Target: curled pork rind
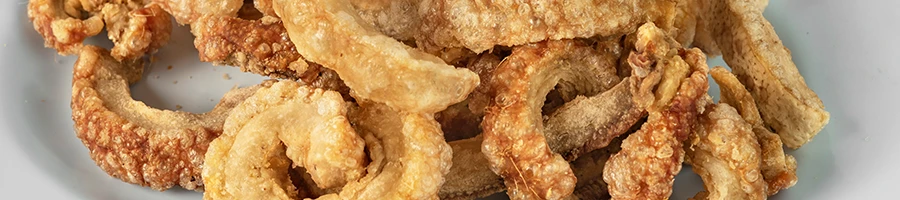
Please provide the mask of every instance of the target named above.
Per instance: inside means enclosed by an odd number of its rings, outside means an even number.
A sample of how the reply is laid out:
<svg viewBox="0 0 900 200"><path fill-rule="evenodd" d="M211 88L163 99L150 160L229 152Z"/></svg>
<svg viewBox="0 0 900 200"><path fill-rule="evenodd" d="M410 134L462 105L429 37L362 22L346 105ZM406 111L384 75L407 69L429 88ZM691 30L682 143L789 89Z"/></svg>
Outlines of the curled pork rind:
<svg viewBox="0 0 900 200"><path fill-rule="evenodd" d="M366 136L367 147L376 147L367 149L373 162L367 168L368 174L359 180L349 183L341 189L340 193L322 196L321 199L430 199L437 198L441 186L445 181L445 175L449 172L452 158L451 148L443 138L439 125L434 119L433 114L409 113L395 110L385 105L366 101L360 102L359 109L351 113L351 119L356 125L357 131ZM367 146L377 142L378 145Z"/></svg>
<svg viewBox="0 0 900 200"><path fill-rule="evenodd" d="M226 123L226 133L212 143L206 158L209 167L204 169L204 176L208 181L204 199L291 199L302 198L289 177L289 159L299 166L305 167L319 186L327 186L316 175L340 177L343 183L334 182L329 186L342 186L338 193L324 194L320 199L425 199L436 198L445 174L449 171L451 156L450 148L443 139L439 126L431 114L420 114L397 112L384 105L368 102L360 102L360 107L347 111L342 99L336 92L308 89L295 83L281 82L269 88L265 88L240 105ZM306 130L309 138L284 136L297 132L289 129ZM290 104L307 104L300 107L290 108ZM335 170L323 170L335 165ZM364 158L366 152L370 153L368 159ZM368 160L368 166L360 166ZM363 142L368 149L363 150Z"/></svg>
<svg viewBox="0 0 900 200"><path fill-rule="evenodd" d="M689 146L685 148L687 157L691 164L693 171L700 175L703 181L706 191L696 196L696 200L709 199L766 199L766 193L767 187L760 170L761 160L761 153L760 146L750 124L743 120L736 110L727 104L710 105L700 118L699 126L691 137Z"/></svg>
<svg viewBox="0 0 900 200"><path fill-rule="evenodd" d="M297 167L304 167L318 187L325 188L339 187L348 182L355 181L364 175L366 162L363 139L351 126L347 115L347 106L340 94L336 92L310 88L295 82L283 81L262 89L235 108L225 123L225 133L210 144L210 149L206 155L207 166L202 174L207 181L205 199L242 199L297 198L297 192L291 183L288 174L290 159Z"/></svg>
<svg viewBox="0 0 900 200"><path fill-rule="evenodd" d="M119 61L127 61L134 60L148 53L152 53L167 43L170 35L172 26L168 14L155 4L144 4L143 1L133 0L108 2L104 1L44 0L31 0L28 6L29 19L33 22L35 30L41 34L45 41L45 46L56 49L60 55L68 55L78 53L83 46L82 42L89 37L99 34L104 26L107 28L108 37L114 44L111 55Z"/></svg>
<svg viewBox="0 0 900 200"><path fill-rule="evenodd" d="M411 112L434 113L440 111L453 104L464 100L480 81L475 73L465 69L458 69L446 64L439 58L408 46L383 34L361 19L347 0L308 1L274 0L275 11L281 17L298 52L308 60L322 65L337 72L349 88L359 97L382 103L399 110Z"/></svg>
<svg viewBox="0 0 900 200"><path fill-rule="evenodd" d="M680 44L665 35L663 31L650 22L638 28L635 50L628 58L628 62L636 69L632 74L645 74L649 77L659 77L654 94L648 97L653 99L647 108L648 114L647 122L642 125L641 129L627 137L622 143L621 150L610 158L604 169L603 178L609 185L610 195L615 199L667 199L671 194L675 175L680 171L684 156L683 143L694 129L704 106L709 103L706 58L699 49L682 49ZM648 69L643 71L637 69Z"/></svg>
<svg viewBox="0 0 900 200"><path fill-rule="evenodd" d="M486 110L483 124L484 136L482 151L487 157L494 171L504 177L510 197L524 199L533 198L558 199L571 194L575 184L575 178L565 159L550 150L545 138L541 110L546 95L559 83L571 83L577 90L595 94L609 88L598 88L606 81L597 74L604 74L604 68L609 76L615 77L615 68L611 63L604 66L596 59L588 55L594 50L576 41L563 40L545 42L517 47L513 51L493 73L491 79L491 90L493 98Z"/></svg>
<svg viewBox="0 0 900 200"><path fill-rule="evenodd" d="M216 107L210 112L199 114L155 109L131 98L129 84L138 81L141 77L143 67L140 61L122 63L115 60L107 50L93 46L85 46L74 66L72 89L72 117L77 135L89 150L91 157L99 167L112 176L127 182L150 187L157 190L165 190L175 185L179 185L190 190L201 190L204 182L200 174L208 144L222 133L222 126L232 108L255 91L257 87L238 89L227 93Z"/></svg>

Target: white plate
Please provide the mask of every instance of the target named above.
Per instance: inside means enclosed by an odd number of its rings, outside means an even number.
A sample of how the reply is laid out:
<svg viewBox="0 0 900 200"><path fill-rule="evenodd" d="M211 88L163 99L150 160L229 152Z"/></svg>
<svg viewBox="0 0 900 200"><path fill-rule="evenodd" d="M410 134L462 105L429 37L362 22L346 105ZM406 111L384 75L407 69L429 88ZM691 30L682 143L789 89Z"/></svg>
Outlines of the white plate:
<svg viewBox="0 0 900 200"><path fill-rule="evenodd" d="M900 110L897 103L900 79L900 43L898 26L900 1L869 2L834 0L794 0L790 1L772 1L765 13L786 45L792 50L795 61L810 87L818 93L831 115L831 122L813 141L797 151L790 151L798 160L799 184L777 195L776 199L894 199L900 176L900 146L894 145L900 138ZM8 1L0 9L0 66L0 147L0 199L200 199L201 194L179 189L160 192L124 183L105 174L90 159L87 151L73 133L70 115L71 73L75 56L64 57L56 55L55 51L43 47L42 40L33 29L25 14L26 2L20 0L16 2ZM135 98L155 107L172 109L179 104L187 111L200 112L209 110L224 92L235 85L245 86L259 82L264 77L240 72L232 67L215 67L199 61L186 27L176 28L172 41L157 54L158 62L154 63L142 81L132 87ZM676 178L674 199L686 199L701 189L698 177L686 170ZM91 43L109 46L105 39L94 38ZM722 65L721 59L712 59L710 65ZM232 79L222 78L227 73Z"/></svg>

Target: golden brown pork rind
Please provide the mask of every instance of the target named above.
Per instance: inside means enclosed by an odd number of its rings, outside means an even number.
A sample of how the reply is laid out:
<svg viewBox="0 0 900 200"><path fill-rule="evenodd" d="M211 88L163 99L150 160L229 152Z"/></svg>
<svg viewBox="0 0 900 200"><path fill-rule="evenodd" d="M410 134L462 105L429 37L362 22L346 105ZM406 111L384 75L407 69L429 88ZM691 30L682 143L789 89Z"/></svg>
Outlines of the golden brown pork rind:
<svg viewBox="0 0 900 200"><path fill-rule="evenodd" d="M107 35L114 44L110 54L118 60L132 60L137 59L146 54L155 52L168 42L172 29L170 15L160 8L158 5L150 4L143 7L135 7L132 5L127 5L107 3L101 10L107 30Z"/></svg>
<svg viewBox="0 0 900 200"><path fill-rule="evenodd" d="M28 3L28 16L34 25L34 29L44 38L44 43L45 47L56 49L60 55L69 55L78 53L81 49L83 40L91 36L99 34L104 26L102 16L90 16L92 17L81 16L80 11L73 6L66 6L63 0L35 0ZM70 8L72 11L67 13L66 8Z"/></svg>
<svg viewBox="0 0 900 200"><path fill-rule="evenodd" d="M728 0L726 1L709 1L709 12L703 16L702 21L706 21L709 32L715 40L717 46L721 49L725 61L731 67L738 78L752 95L757 105L766 126L772 128L781 138L786 146L795 149L810 141L828 123L830 116L819 97L807 86L797 67L792 60L790 50L784 46L771 24L764 17L762 13L768 1Z"/></svg>
<svg viewBox="0 0 900 200"><path fill-rule="evenodd" d="M693 170L703 179L703 187L707 190L693 197L698 200L707 199L767 199L767 186L761 173L762 153L752 126L743 119L734 108L724 103L716 104L709 106L700 117L700 125L691 136L689 146L685 147L687 158L690 162Z"/></svg>
<svg viewBox="0 0 900 200"><path fill-rule="evenodd" d="M114 44L111 55L120 61L129 61L134 60L148 53L152 53L167 43L170 35L172 26L168 14L155 4L145 4L141 1L94 2L90 1L50 0L34 0L29 2L28 9L28 15L34 26L35 30L41 34L45 41L45 46L56 49L60 55L69 55L78 53L81 49L86 38L99 34L104 26L107 28L108 37Z"/></svg>
<svg viewBox="0 0 900 200"><path fill-rule="evenodd" d="M761 171L768 186L767 192L769 196L773 195L781 190L789 188L796 184L798 178L796 174L797 165L796 160L793 156L784 153L782 140L778 135L773 133L764 127L763 121L760 115L752 96L738 80L735 76L722 67L715 67L710 72L712 76L718 84L720 88L720 103L726 103L735 107L740 115L751 125L761 147L762 159Z"/></svg>
<svg viewBox="0 0 900 200"><path fill-rule="evenodd" d="M680 45L653 24L649 22L638 29L635 47L636 51L631 54L628 61L636 70L632 74L649 73L648 77L660 76L659 82L647 108L649 115L647 120L638 131L628 136L622 143L621 150L610 158L604 169L603 178L609 185L610 196L615 199L666 199L671 195L674 176L680 171L684 156L683 143L694 129L697 123L697 119L709 99L707 92L708 87L706 57L699 49L682 49ZM642 72L636 69L647 69L650 71Z"/></svg>
<svg viewBox="0 0 900 200"><path fill-rule="evenodd" d="M509 195L513 198L533 198L558 199L569 195L574 187L575 179L565 159L550 150L545 139L543 121L541 114L544 98L557 84L573 84L565 86L592 96L609 88L601 88L606 82L603 77L617 77L614 65L603 62L594 49L576 40L559 40L514 47L512 54L503 61L492 74L489 92L492 98L486 110L483 124L484 138L482 150L490 162L493 170L505 179Z"/></svg>
<svg viewBox="0 0 900 200"><path fill-rule="evenodd" d="M496 0L489 3L470 0L437 0L424 2L419 6L422 21L421 34L415 39L428 42L440 47L465 47L479 53L497 45L506 46L522 45L547 40L554 40L619 35L632 32L640 25L648 21L655 22L665 27L670 27L676 14L676 0L655 0L651 1L637 0L590 0L552 1L546 0L522 2L507 0Z"/></svg>
<svg viewBox="0 0 900 200"><path fill-rule="evenodd" d="M762 163L760 146L750 124L743 120L736 110L727 104L710 105L700 117L699 126L691 137L689 146L685 147L687 158L690 162L693 170L703 179L705 191L697 195L693 198L699 200L712 199L767 199L767 187L761 172Z"/></svg>
<svg viewBox="0 0 900 200"><path fill-rule="evenodd" d="M198 49L201 61L213 63L219 65L226 65L237 66L243 71L278 78L299 79L311 66L297 52L289 38L281 21L270 17L258 20L248 20L230 16L205 16L197 19L191 26L191 30L195 37L193 45Z"/></svg>
<svg viewBox="0 0 900 200"><path fill-rule="evenodd" d="M122 63L115 60L107 50L93 46L85 46L74 66L72 89L72 117L77 135L88 149L92 158L98 166L112 176L127 182L163 191L177 184L189 190L202 190L203 182L200 173L208 144L222 133L222 126L231 109L255 91L257 87L242 88L227 93L216 107L209 112L201 114L155 109L131 98L129 85L141 79L143 64L139 61Z"/></svg>
<svg viewBox="0 0 900 200"><path fill-rule="evenodd" d="M243 71L281 79L299 79L303 80L312 74L322 71L317 69L307 72L311 68L319 68L312 63L307 63L294 47L281 21L274 13L271 0L256 0L246 4L242 1L229 0L225 1L164 0L153 0L168 12L175 16L178 23L190 25L192 33L195 37L194 44L199 53L200 60L218 65L229 65L238 67ZM254 16L242 16L248 13ZM248 20L244 17L255 17Z"/></svg>

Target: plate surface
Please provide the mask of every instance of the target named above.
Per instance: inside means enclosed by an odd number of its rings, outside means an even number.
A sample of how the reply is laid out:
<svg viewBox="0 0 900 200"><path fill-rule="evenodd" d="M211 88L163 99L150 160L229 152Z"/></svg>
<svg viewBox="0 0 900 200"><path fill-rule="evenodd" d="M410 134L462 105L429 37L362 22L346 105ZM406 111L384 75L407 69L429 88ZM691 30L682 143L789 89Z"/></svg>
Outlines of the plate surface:
<svg viewBox="0 0 900 200"><path fill-rule="evenodd" d="M811 142L799 150L789 152L798 159L800 180L796 186L777 195L774 199L895 199L895 191L900 185L900 146L895 145L900 138L900 104L895 103L900 95L900 42L896 20L900 19L900 1L791 0L771 2L765 14L774 26L787 47L792 50L794 60L809 86L819 94L831 116L830 124ZM75 56L58 56L53 50L44 48L42 40L34 30L25 13L27 1L6 1L0 8L0 67L4 72L0 74L0 193L7 199L201 199L200 193L178 189L160 192L124 183L105 174L89 158L87 150L74 135L70 113L71 74ZM265 77L244 73L232 67L218 67L199 62L187 27L177 27L174 32L172 41L156 55L157 61L150 66L142 81L132 87L133 96L153 107L199 112L208 111L229 88L256 84ZM699 177L686 168L676 179L674 199L686 199L702 189ZM109 47L110 43L101 37L94 37L89 43ZM710 59L710 65L725 65L720 59Z"/></svg>

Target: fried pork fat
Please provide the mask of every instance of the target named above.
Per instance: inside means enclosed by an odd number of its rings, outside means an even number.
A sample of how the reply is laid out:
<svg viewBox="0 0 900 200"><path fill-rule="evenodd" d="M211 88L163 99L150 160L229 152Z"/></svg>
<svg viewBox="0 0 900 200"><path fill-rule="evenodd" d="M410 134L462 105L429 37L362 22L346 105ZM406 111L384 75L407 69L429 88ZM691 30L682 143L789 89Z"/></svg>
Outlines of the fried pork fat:
<svg viewBox="0 0 900 200"><path fill-rule="evenodd" d="M663 31L649 22L638 29L635 50L629 57L628 63L639 69L647 69L648 77L660 77L650 104L647 108L649 117L638 131L628 136L622 143L622 150L610 157L603 172L603 179L608 183L610 195L615 199L667 199L671 194L675 175L680 171L684 156L683 143L694 129L701 111L709 99L707 92L708 88L706 58L699 49L684 49L673 39L666 36ZM632 73L643 73L636 70Z"/></svg>
<svg viewBox="0 0 900 200"><path fill-rule="evenodd" d="M176 185L192 190L202 190L203 180L200 173L209 142L218 137L223 131L223 124L233 108L254 92L259 87L252 87L234 90L226 94L215 108L209 112L201 114L155 109L131 98L129 85L139 80L143 71L142 62L137 61L121 63L115 60L107 50L93 46L84 46L74 67L72 89L72 115L76 134L90 151L91 158L107 173L126 182L149 187L158 190L165 190Z"/></svg>
<svg viewBox="0 0 900 200"><path fill-rule="evenodd" d="M47 0L31 0L28 5L28 15L33 24L35 29L44 39L46 47L56 49L60 55L69 55L79 53L86 38L99 34L105 25L108 37L114 44L110 55L119 61L132 61L148 53L152 53L166 44L169 39L172 27L168 14L155 4L146 4L141 0L103 1Z"/></svg>

